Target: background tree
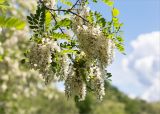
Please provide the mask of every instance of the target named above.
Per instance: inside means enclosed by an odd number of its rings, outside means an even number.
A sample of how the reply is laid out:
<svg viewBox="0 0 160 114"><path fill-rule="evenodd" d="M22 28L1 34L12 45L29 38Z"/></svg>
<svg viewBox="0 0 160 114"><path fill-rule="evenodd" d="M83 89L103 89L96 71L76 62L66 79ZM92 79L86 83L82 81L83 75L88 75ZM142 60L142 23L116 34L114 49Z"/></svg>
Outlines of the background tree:
<svg viewBox="0 0 160 114"><path fill-rule="evenodd" d="M3 25L0 32L0 55L1 59L0 64L0 114L38 114L42 113L43 114L52 112L58 114L64 113L73 114L77 112L77 110L74 105L74 101L67 101L60 92L57 91L52 84L45 87L41 79L37 77L39 75L36 71L30 70L25 67L21 64L21 60L24 56L24 52L27 47L29 47L28 43L29 35L29 31L27 26L23 30L19 30L15 29L15 26L5 26ZM25 16L27 15L26 11L30 10L31 11L35 8L36 2L31 0L26 1L28 2L24 2L21 0L15 0L7 2L11 5L9 5L9 9L6 9L5 16L7 16L10 18L14 17L25 20ZM59 104L61 105L57 107L58 103ZM0 21L1 24L4 21ZM17 6L19 7L14 7ZM20 21L19 19L18 22Z"/></svg>

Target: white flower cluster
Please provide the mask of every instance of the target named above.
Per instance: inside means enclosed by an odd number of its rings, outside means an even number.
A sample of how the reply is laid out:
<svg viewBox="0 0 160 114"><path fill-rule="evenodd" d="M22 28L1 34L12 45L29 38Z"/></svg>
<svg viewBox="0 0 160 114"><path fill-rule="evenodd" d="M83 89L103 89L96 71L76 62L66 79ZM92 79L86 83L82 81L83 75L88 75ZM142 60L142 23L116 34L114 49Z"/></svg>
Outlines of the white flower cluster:
<svg viewBox="0 0 160 114"><path fill-rule="evenodd" d="M102 100L102 99L105 94L105 88L104 86L106 73L105 68L106 67L112 63L114 57L114 53L115 45L113 40L108 38L104 34L101 30L99 26L94 26L90 24L84 22L83 19L80 18L76 16L76 17L73 18L72 23L72 29L75 34L76 34L79 44L81 50L84 51L85 54L87 58L89 70L89 75L90 77L88 82L90 82L91 89L94 90L95 94L96 94L98 99ZM85 17L87 16L89 11L88 11L87 7L84 7L84 11L83 11L79 14L83 17ZM91 63L96 62L93 64Z"/></svg>
<svg viewBox="0 0 160 114"><path fill-rule="evenodd" d="M72 69L68 75L67 79L65 81L65 93L67 97L74 96L78 96L79 100L80 101L85 99L86 93L86 85L83 79L80 71L78 70L80 69Z"/></svg>
<svg viewBox="0 0 160 114"><path fill-rule="evenodd" d="M93 26L88 24L87 25L83 25L82 19L78 18L80 17L75 17L72 24L73 26L73 30L74 32L77 36L79 43L80 47L85 53L88 57L90 59L98 59L101 63L102 65L107 66L112 63L114 54L114 50L115 46L113 45L115 45L113 41L105 36L98 26L96 27Z"/></svg>
<svg viewBox="0 0 160 114"><path fill-rule="evenodd" d="M55 6L56 2L56 0L43 0L43 1L48 8L53 8Z"/></svg>
<svg viewBox="0 0 160 114"><path fill-rule="evenodd" d="M50 81L55 78L55 73L51 69L52 65L51 67L52 59L52 53L53 55L55 51L60 51L60 47L58 46L56 42L54 42L49 39L46 38L42 40L42 44L40 44L34 43L31 48L30 51L27 56L28 56L29 60L29 66L35 70L39 70L39 73L42 74L43 78L45 79L46 83Z"/></svg>
<svg viewBox="0 0 160 114"><path fill-rule="evenodd" d="M91 85L91 89L93 89L96 95L99 100L102 100L104 95L105 95L104 79L105 77L104 76L104 72L103 74L104 70L103 72L102 69L97 65L92 65L92 67L90 69L90 74L89 74L91 77L90 81Z"/></svg>

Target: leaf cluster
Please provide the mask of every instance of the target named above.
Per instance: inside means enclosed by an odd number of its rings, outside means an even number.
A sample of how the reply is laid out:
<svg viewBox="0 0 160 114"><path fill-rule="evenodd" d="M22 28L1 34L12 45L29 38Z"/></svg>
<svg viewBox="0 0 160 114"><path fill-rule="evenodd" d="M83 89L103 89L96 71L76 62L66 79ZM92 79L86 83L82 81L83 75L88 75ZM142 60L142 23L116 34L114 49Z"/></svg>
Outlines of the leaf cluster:
<svg viewBox="0 0 160 114"><path fill-rule="evenodd" d="M7 1L8 0L0 0L0 27L3 28L10 28L23 29L24 28L26 23L24 23L26 22L22 20L12 16L13 17L7 16L6 17L7 11L8 8L9 10L9 5Z"/></svg>

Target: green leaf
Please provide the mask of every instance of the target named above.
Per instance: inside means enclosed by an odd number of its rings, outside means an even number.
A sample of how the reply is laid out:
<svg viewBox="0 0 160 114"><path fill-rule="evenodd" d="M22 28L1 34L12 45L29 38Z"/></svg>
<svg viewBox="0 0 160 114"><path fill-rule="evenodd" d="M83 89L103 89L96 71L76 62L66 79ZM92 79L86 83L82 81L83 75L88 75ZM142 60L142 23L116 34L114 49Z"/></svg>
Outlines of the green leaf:
<svg viewBox="0 0 160 114"><path fill-rule="evenodd" d="M87 16L87 20L91 23L95 22L94 21L93 12L91 10L89 13L89 16Z"/></svg>
<svg viewBox="0 0 160 114"><path fill-rule="evenodd" d="M96 24L99 24L101 28L102 27L105 27L107 22L106 22L105 18L103 18L101 14L97 12L95 12L94 15L96 20Z"/></svg>
<svg viewBox="0 0 160 114"><path fill-rule="evenodd" d="M0 16L0 27L9 28L23 29L25 26L26 25L25 21L23 21L17 18L13 17L8 17Z"/></svg>
<svg viewBox="0 0 160 114"><path fill-rule="evenodd" d="M91 0L96 3L97 3L97 0Z"/></svg>
<svg viewBox="0 0 160 114"><path fill-rule="evenodd" d="M6 0L0 0L0 4L2 4L6 2Z"/></svg>
<svg viewBox="0 0 160 114"><path fill-rule="evenodd" d="M111 7L112 5L113 7L114 2L110 0L102 0L104 3Z"/></svg>
<svg viewBox="0 0 160 114"><path fill-rule="evenodd" d="M45 31L46 27L45 29L46 25L45 27L46 22L48 24L49 23L49 19L46 20L48 21L45 21L46 17L45 8L44 4L41 4L37 6L37 9L35 14L32 14L31 12L30 16L27 16L28 23L31 25L29 27L37 34L38 34L42 35ZM49 18L48 16L47 18Z"/></svg>
<svg viewBox="0 0 160 114"><path fill-rule="evenodd" d="M98 21L101 17L102 19L102 15L98 12L96 11L94 15L95 15L95 16Z"/></svg>
<svg viewBox="0 0 160 114"><path fill-rule="evenodd" d="M0 0L0 10L4 11L8 9L9 7L9 5L6 0Z"/></svg>
<svg viewBox="0 0 160 114"><path fill-rule="evenodd" d="M2 9L4 11L8 9L10 7L7 5L1 5L0 3L0 9Z"/></svg>
<svg viewBox="0 0 160 114"><path fill-rule="evenodd" d="M55 30L59 28L60 27L70 27L72 21L70 19L66 18L58 22L57 23L53 28L53 30Z"/></svg>
<svg viewBox="0 0 160 114"><path fill-rule="evenodd" d="M125 50L124 46L120 43L116 43L116 46L118 50L122 53L124 53Z"/></svg>
<svg viewBox="0 0 160 114"><path fill-rule="evenodd" d="M99 25L102 27L105 27L106 23L105 19L103 18L102 17L99 21Z"/></svg>
<svg viewBox="0 0 160 114"><path fill-rule="evenodd" d="M114 27L119 28L120 26L119 19L115 17L112 18Z"/></svg>
<svg viewBox="0 0 160 114"><path fill-rule="evenodd" d="M70 49L71 50L63 50L62 49L61 54L66 54L67 52L67 54L71 53L75 53L76 55L77 51L78 50L74 50Z"/></svg>
<svg viewBox="0 0 160 114"><path fill-rule="evenodd" d="M123 43L124 41L124 40L121 36L117 36L117 38L118 42Z"/></svg>
<svg viewBox="0 0 160 114"><path fill-rule="evenodd" d="M115 17L118 16L120 12L119 11L117 8L113 8L112 10L112 14L114 18Z"/></svg>
<svg viewBox="0 0 160 114"><path fill-rule="evenodd" d="M60 0L60 2L68 6L72 6L73 5L71 1L69 0Z"/></svg>
<svg viewBox="0 0 160 114"><path fill-rule="evenodd" d="M111 78L112 76L112 74L111 73L107 73L107 79Z"/></svg>
<svg viewBox="0 0 160 114"><path fill-rule="evenodd" d="M61 33L52 33L53 40L54 39L69 39L69 35Z"/></svg>
<svg viewBox="0 0 160 114"><path fill-rule="evenodd" d="M4 61L3 60L3 56L1 54L0 56L0 62Z"/></svg>
<svg viewBox="0 0 160 114"><path fill-rule="evenodd" d="M48 30L51 23L52 19L51 13L48 11L45 13L45 28Z"/></svg>

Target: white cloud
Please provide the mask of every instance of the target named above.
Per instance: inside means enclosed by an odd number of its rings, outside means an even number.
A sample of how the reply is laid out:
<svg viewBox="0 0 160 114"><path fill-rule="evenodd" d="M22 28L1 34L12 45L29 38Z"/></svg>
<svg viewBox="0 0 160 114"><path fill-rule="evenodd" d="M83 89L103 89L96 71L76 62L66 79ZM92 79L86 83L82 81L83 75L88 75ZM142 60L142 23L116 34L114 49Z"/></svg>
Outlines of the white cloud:
<svg viewBox="0 0 160 114"><path fill-rule="evenodd" d="M160 101L160 59L160 32L153 32L151 33L143 34L141 35L136 39L131 42L131 46L133 49L133 51L126 57L122 60L122 67L125 73L126 71L128 74L127 76L131 78L126 81L130 81L131 83L129 84L135 84L131 86L135 86L133 88L138 86L137 90L142 91L137 94L138 95L143 99L147 100L148 101L155 101L159 100ZM130 91L130 94L134 94L134 89Z"/></svg>
<svg viewBox="0 0 160 114"><path fill-rule="evenodd" d="M142 94L141 98L148 101L159 101L160 99L160 77L158 77L153 80L153 84L143 93L145 94ZM158 75L160 76L160 72Z"/></svg>

